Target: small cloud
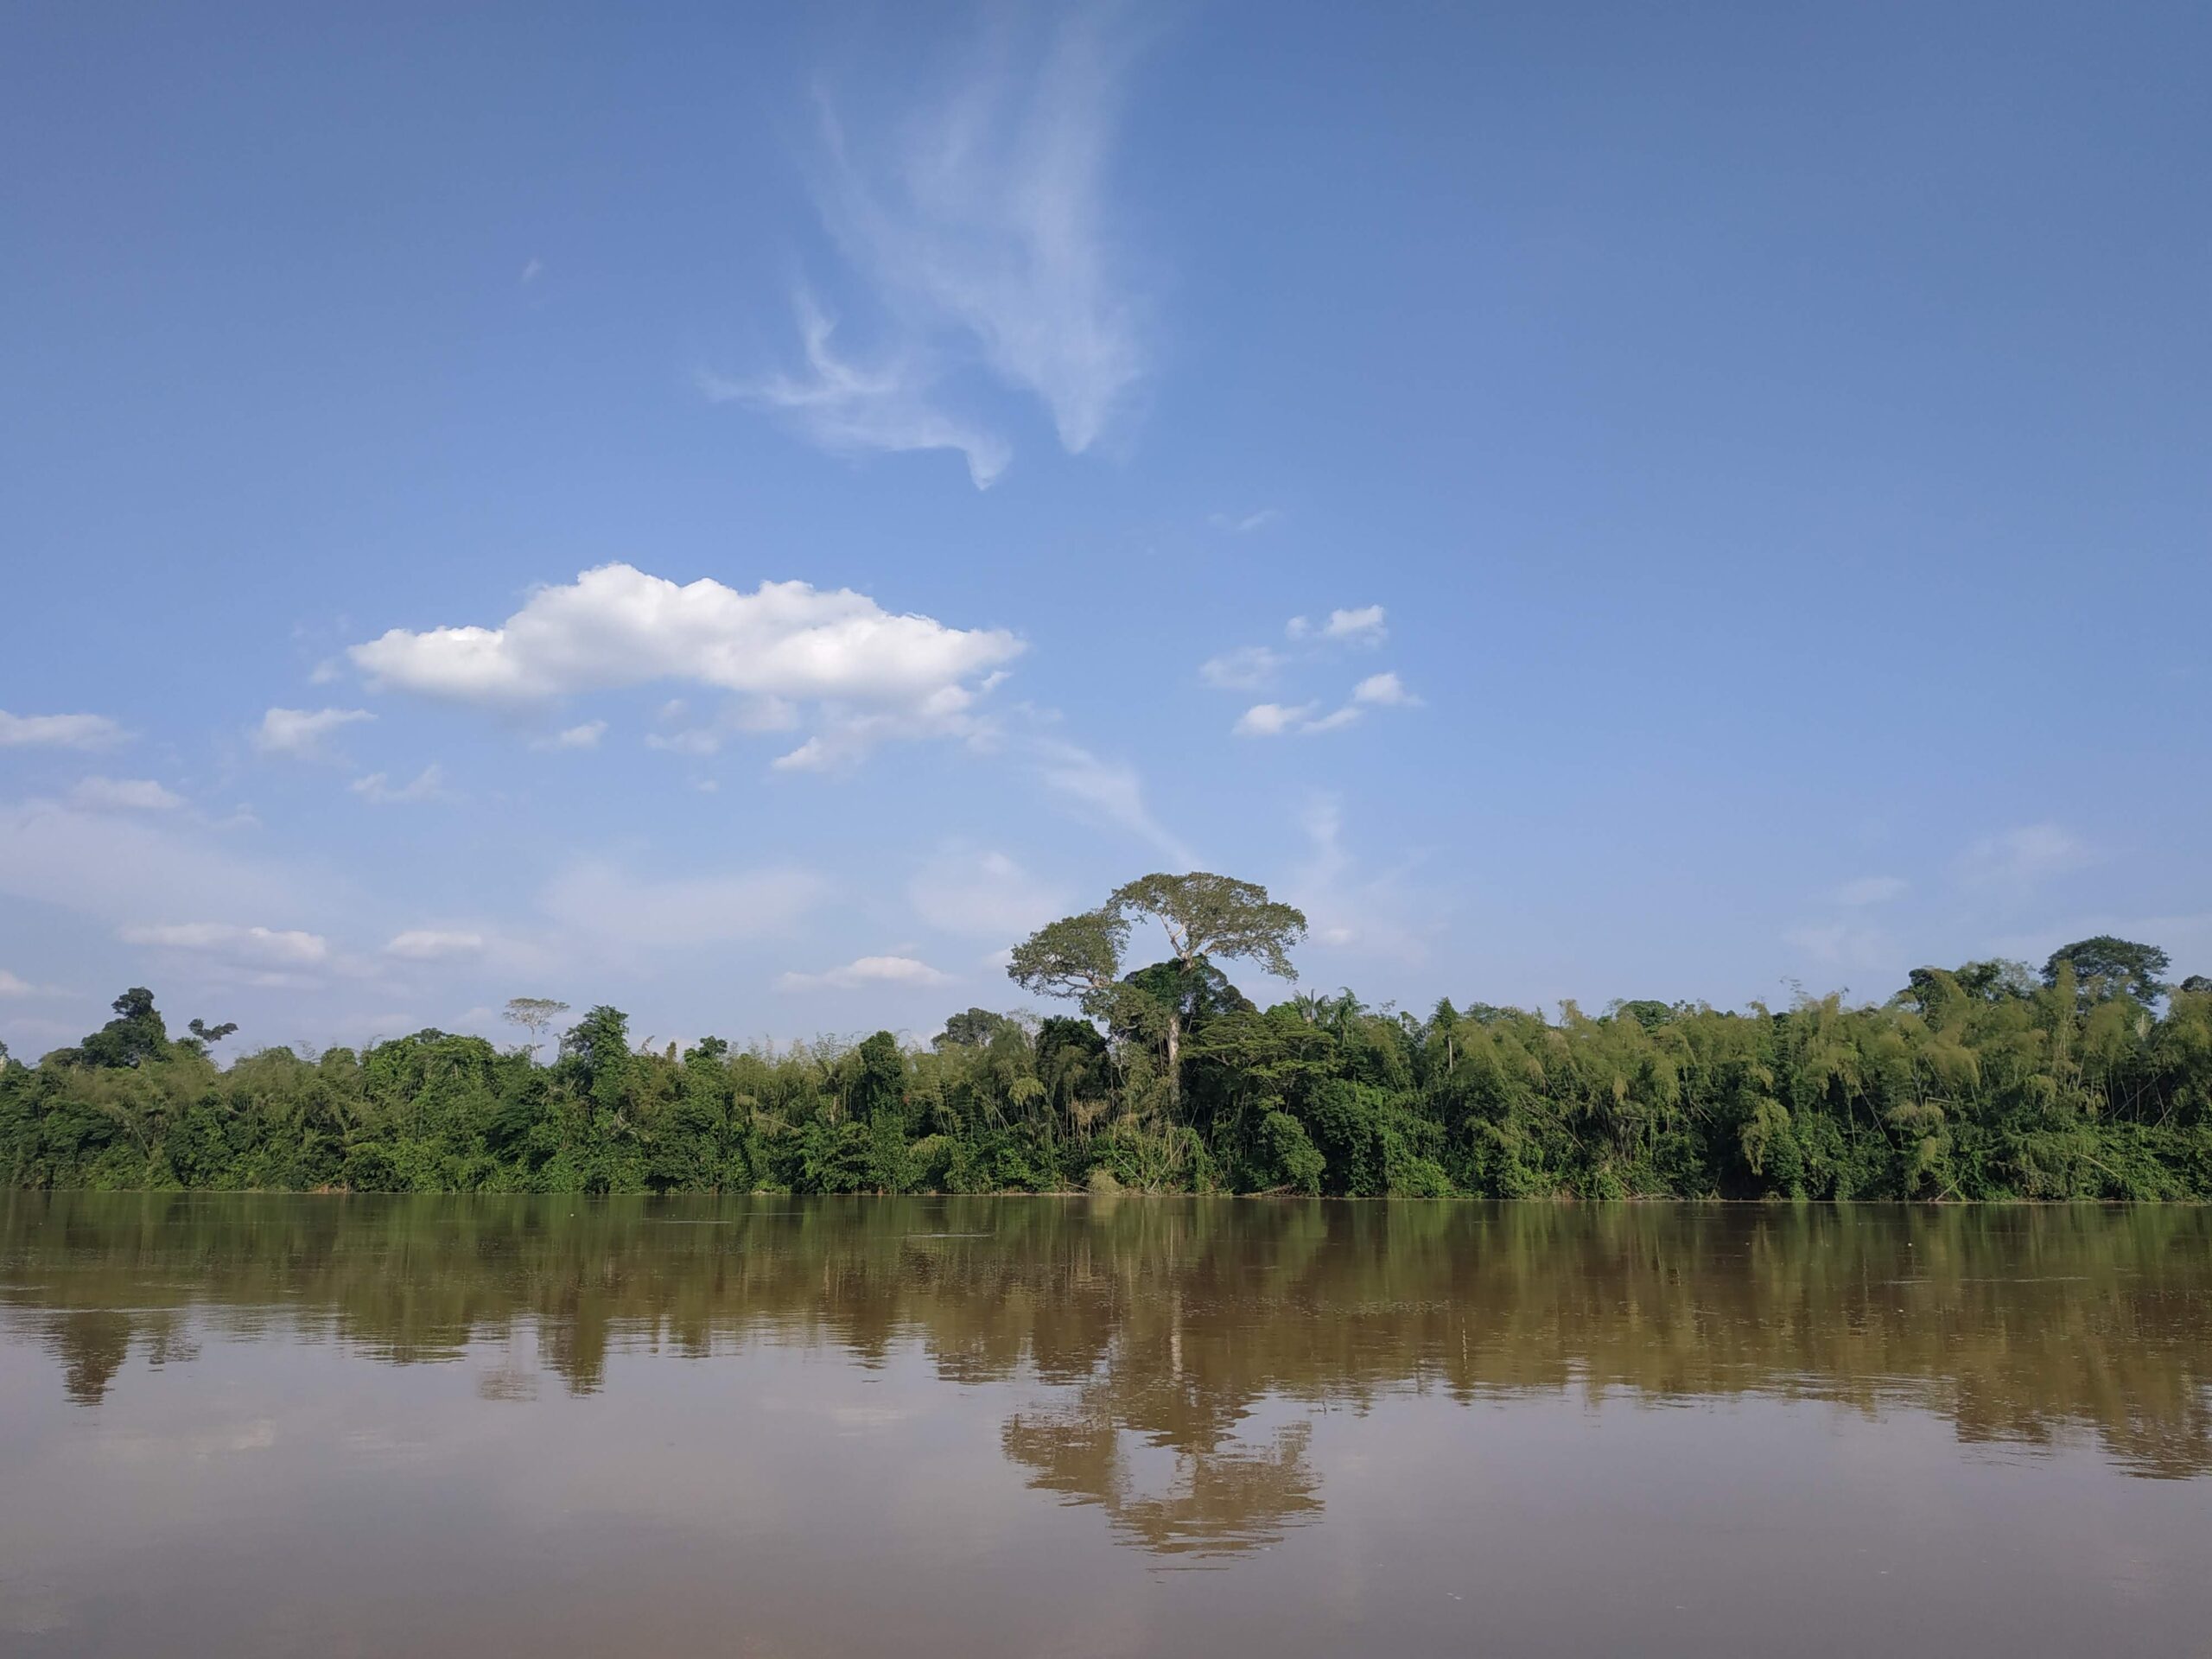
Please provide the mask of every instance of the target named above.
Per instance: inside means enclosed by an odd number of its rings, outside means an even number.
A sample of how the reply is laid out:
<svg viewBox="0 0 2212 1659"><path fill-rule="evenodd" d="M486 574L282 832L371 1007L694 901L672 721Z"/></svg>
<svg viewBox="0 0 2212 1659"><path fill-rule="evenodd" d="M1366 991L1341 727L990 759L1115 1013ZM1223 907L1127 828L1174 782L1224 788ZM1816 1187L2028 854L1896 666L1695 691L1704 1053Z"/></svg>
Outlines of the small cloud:
<svg viewBox="0 0 2212 1659"><path fill-rule="evenodd" d="M171 810L183 805L183 798L152 779L119 779L94 776L81 779L70 791L71 804L92 810Z"/></svg>
<svg viewBox="0 0 2212 1659"><path fill-rule="evenodd" d="M786 972L778 981L779 989L802 990L825 988L848 989L875 985L934 986L950 982L952 976L914 958L902 956L874 956L861 957L850 963L817 974Z"/></svg>
<svg viewBox="0 0 2212 1659"><path fill-rule="evenodd" d="M252 746L262 753L308 760L330 759L327 745L333 734L346 725L374 720L375 716L367 710L327 708L314 711L271 707L251 734Z"/></svg>
<svg viewBox="0 0 2212 1659"><path fill-rule="evenodd" d="M1385 607L1378 604L1357 608L1332 610L1324 622L1317 625L1304 616L1294 616L1286 626L1286 637L1295 642L1312 640L1332 641L1370 645L1380 644L1387 636Z"/></svg>
<svg viewBox="0 0 2212 1659"><path fill-rule="evenodd" d="M1857 924L1834 923L1796 928L1784 934L1784 941L1823 966L1849 969L1879 969L1893 967L1900 952L1893 938L1885 930Z"/></svg>
<svg viewBox="0 0 2212 1659"><path fill-rule="evenodd" d="M125 741L127 735L117 721L105 715L85 713L19 716L0 709L0 747L44 747L92 750L111 747Z"/></svg>
<svg viewBox="0 0 2212 1659"><path fill-rule="evenodd" d="M1221 689L1244 690L1259 689L1273 682L1285 663L1282 654L1267 646L1239 647L1210 659L1200 666L1200 677L1206 684Z"/></svg>
<svg viewBox="0 0 2212 1659"><path fill-rule="evenodd" d="M1833 893L1832 902L1844 906L1860 907L1886 904L1901 897L1909 888L1909 882L1904 878L1888 875L1876 875L1859 878L1845 883Z"/></svg>
<svg viewBox="0 0 2212 1659"><path fill-rule="evenodd" d="M482 955L487 944L482 935L473 932L430 930L411 930L397 934L385 947L385 954L402 960L422 963L458 960Z"/></svg>
<svg viewBox="0 0 2212 1659"><path fill-rule="evenodd" d="M2047 822L2013 829L1976 841L1961 859L1961 872L1969 882L1984 885L2024 886L2075 869L2093 861L2091 851L2080 838L2056 823Z"/></svg>
<svg viewBox="0 0 2212 1659"><path fill-rule="evenodd" d="M762 695L728 702L710 723L671 733L650 733L645 739L646 747L697 757L715 754L732 735L766 734L788 731L798 723L799 713L794 702L774 695ZM681 699L673 701L663 709L663 721L674 720L684 711Z"/></svg>
<svg viewBox="0 0 2212 1659"><path fill-rule="evenodd" d="M949 852L931 861L909 884L908 897L917 912L931 925L951 932L1004 939L1017 938L1072 907L1065 892L1033 876L1009 856L997 850L977 853Z"/></svg>
<svg viewBox="0 0 2212 1659"><path fill-rule="evenodd" d="M395 786L390 783L388 773L378 772L357 779L349 786L350 791L375 804L414 803L446 798L442 767L435 763L429 766L407 784Z"/></svg>
<svg viewBox="0 0 2212 1659"><path fill-rule="evenodd" d="M1300 728L1302 734L1319 734L1344 728L1357 722L1363 711L1356 704L1347 704L1322 717L1308 721Z"/></svg>
<svg viewBox="0 0 2212 1659"><path fill-rule="evenodd" d="M1272 737L1291 732L1310 736L1343 729L1357 722L1369 707L1419 707L1421 700L1408 691L1395 673L1385 672L1363 680L1353 690L1351 701L1325 715L1315 716L1316 702L1292 705L1265 702L1250 707L1231 728L1236 736Z"/></svg>
<svg viewBox="0 0 2212 1659"><path fill-rule="evenodd" d="M524 286L535 283L543 272L544 267L541 259L533 256L527 261L521 272L519 281Z"/></svg>
<svg viewBox="0 0 2212 1659"><path fill-rule="evenodd" d="M1375 706L1421 707L1421 700L1406 689L1395 672L1382 672L1363 679L1353 690L1352 699L1355 703Z"/></svg>
<svg viewBox="0 0 2212 1659"><path fill-rule="evenodd" d="M1249 708L1232 727L1233 734L1244 737L1273 737L1301 727L1312 715L1316 705L1312 703L1291 706L1263 702Z"/></svg>
<svg viewBox="0 0 2212 1659"><path fill-rule="evenodd" d="M45 988L33 984L6 970L0 970L0 997L29 997L53 994Z"/></svg>
<svg viewBox="0 0 2212 1659"><path fill-rule="evenodd" d="M219 923L194 923L124 927L118 936L124 943L208 955L237 963L278 967L315 966L326 962L330 951L323 937L305 931Z"/></svg>
<svg viewBox="0 0 2212 1659"><path fill-rule="evenodd" d="M609 727L609 722L600 718L563 729L550 736L536 740L531 747L539 750L575 750L597 748Z"/></svg>
<svg viewBox="0 0 2212 1659"><path fill-rule="evenodd" d="M308 677L308 684L319 686L334 683L342 677L344 671L342 663L336 658L326 658L317 663Z"/></svg>
<svg viewBox="0 0 2212 1659"><path fill-rule="evenodd" d="M836 753L819 736L808 739L796 748L771 761L772 769L782 772L826 772L835 770L839 764Z"/></svg>
<svg viewBox="0 0 2212 1659"><path fill-rule="evenodd" d="M1207 522L1211 527L1226 533L1239 535L1249 534L1281 520L1284 516L1281 510L1270 507L1239 516L1218 512L1209 515Z"/></svg>
<svg viewBox="0 0 2212 1659"><path fill-rule="evenodd" d="M1364 645L1379 645L1387 636L1384 607L1378 604L1354 609L1334 609L1318 632L1321 639Z"/></svg>

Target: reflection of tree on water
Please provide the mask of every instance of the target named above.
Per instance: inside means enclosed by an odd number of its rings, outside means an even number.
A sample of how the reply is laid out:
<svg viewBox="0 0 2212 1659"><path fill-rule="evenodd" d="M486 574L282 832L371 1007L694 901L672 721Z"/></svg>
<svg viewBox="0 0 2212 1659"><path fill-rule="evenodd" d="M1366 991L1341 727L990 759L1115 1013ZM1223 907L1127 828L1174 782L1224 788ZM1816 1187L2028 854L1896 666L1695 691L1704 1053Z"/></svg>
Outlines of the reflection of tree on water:
<svg viewBox="0 0 2212 1659"><path fill-rule="evenodd" d="M1084 1389L1071 1404L1015 1414L1002 1431L1001 1446L1008 1459L1032 1470L1032 1487L1060 1494L1070 1502L1100 1505L1122 1539L1161 1554L1221 1554L1280 1541L1286 1529L1317 1516L1322 1506L1307 1454L1312 1425L1303 1421L1283 1425L1257 1442L1224 1439L1204 1446L1173 1445L1134 1433L1117 1412L1111 1382ZM1159 1451L1168 1465L1149 1480L1143 1452Z"/></svg>
<svg viewBox="0 0 2212 1659"><path fill-rule="evenodd" d="M196 1359L198 1348L186 1334L178 1314L169 1312L90 1308L72 1310L48 1319L41 1333L44 1344L63 1364L65 1392L73 1403L88 1407L100 1404L136 1344L152 1369Z"/></svg>
<svg viewBox="0 0 2212 1659"><path fill-rule="evenodd" d="M550 1372L578 1395L598 1391L624 1353L708 1355L757 1341L834 1349L868 1368L918 1347L948 1382L1041 1384L1050 1397L1007 1426L1002 1444L1044 1489L1104 1504L1123 1536L1163 1547L1288 1525L1319 1503L1307 1447L1249 1429L1255 1408L1358 1404L1413 1386L1463 1399L1577 1389L1661 1400L1766 1395L1825 1400L1871 1414L1902 1402L1948 1418L1961 1440L2036 1446L2088 1435L2131 1471L2181 1478L2212 1470L2212 1211L2186 1207L1930 1210L1145 1200L542 1200L0 1194L0 1336L27 1335L56 1356L71 1400L96 1404L134 1354L154 1364L190 1357L186 1337L309 1333L393 1364L447 1359L535 1336L535 1360L485 1386L487 1398L527 1398L524 1375Z"/></svg>

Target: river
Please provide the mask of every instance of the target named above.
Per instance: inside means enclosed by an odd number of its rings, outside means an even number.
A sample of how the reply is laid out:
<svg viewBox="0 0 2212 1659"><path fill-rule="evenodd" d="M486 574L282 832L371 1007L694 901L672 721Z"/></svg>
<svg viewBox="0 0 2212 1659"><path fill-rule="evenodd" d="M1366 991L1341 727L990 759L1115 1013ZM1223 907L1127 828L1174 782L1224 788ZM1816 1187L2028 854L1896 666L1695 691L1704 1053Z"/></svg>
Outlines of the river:
<svg viewBox="0 0 2212 1659"><path fill-rule="evenodd" d="M2184 1653L2212 1641L2212 1211L2197 1209L1597 1206L1140 1198L613 1199L0 1193L0 1650L11 1654L1058 1655Z"/></svg>

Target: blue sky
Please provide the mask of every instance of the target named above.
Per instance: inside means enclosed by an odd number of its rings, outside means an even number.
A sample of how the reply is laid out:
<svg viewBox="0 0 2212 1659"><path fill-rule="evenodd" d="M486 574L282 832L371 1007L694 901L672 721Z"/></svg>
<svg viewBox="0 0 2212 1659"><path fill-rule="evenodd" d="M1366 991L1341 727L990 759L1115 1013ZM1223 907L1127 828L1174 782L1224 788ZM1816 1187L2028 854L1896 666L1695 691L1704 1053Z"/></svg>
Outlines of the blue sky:
<svg viewBox="0 0 2212 1659"><path fill-rule="evenodd" d="M949 1008L1020 1004L997 960L1020 932L1150 868L1198 866L1261 880L1313 917L1304 978L1399 1001L1787 998L1791 982L1878 999L1915 963L2019 954L2107 928L2168 945L2178 971L2212 971L2212 785L2204 620L2212 594L2212 111L2201 92L2212 20L2191 8L1215 5L592 9L16 6L0 32L0 542L10 621L0 681L0 1037L28 1056L84 1033L130 982L265 1044L482 1028L511 995L617 1002L643 1038L931 1030Z"/></svg>

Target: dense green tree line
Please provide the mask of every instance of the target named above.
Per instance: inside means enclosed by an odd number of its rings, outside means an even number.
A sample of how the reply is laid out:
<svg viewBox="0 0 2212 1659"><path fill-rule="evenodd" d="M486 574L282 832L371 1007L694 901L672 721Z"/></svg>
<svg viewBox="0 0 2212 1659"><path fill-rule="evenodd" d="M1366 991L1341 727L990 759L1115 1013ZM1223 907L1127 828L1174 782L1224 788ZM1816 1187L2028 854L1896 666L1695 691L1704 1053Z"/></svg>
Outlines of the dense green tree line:
<svg viewBox="0 0 2212 1659"><path fill-rule="evenodd" d="M1097 911L1050 925L1015 951L1012 976L1031 989L1072 997L1081 1014L1043 1019L968 1009L923 1048L881 1031L858 1042L738 1050L717 1038L653 1052L634 1049L621 1011L591 1007L549 1055L431 1029L357 1052L264 1049L219 1069L208 1052L230 1030L194 1020L191 1037L172 1039L149 991L127 991L107 1027L32 1066L0 1058L0 1179L15 1186L390 1191L944 1192L1097 1189L1386 1196L1897 1198L2172 1198L2212 1197L2212 983L2165 984L2163 951L2107 938L2066 947L2037 974L2007 962L1921 969L1882 1005L1808 998L1780 1011L1628 1001L1596 1014L1440 1003L1426 1016L1311 994L1261 1010L1230 984L1216 961L1249 957L1283 973L1304 918L1250 885L1195 874L1132 882ZM1124 970L1132 918L1162 922L1173 952L1166 962ZM518 999L512 1017L542 1038L567 1011L556 1003Z"/></svg>

